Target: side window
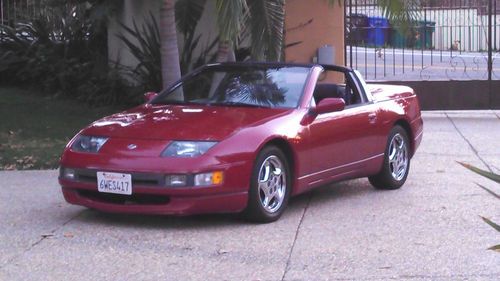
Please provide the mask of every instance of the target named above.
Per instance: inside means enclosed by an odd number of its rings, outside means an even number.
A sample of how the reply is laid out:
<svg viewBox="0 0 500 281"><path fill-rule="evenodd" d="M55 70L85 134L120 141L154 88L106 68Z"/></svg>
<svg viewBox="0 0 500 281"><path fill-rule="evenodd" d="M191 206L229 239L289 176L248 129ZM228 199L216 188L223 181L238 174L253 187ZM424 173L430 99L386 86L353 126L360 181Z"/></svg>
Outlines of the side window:
<svg viewBox="0 0 500 281"><path fill-rule="evenodd" d="M336 71L329 71L325 70L319 78L317 82L315 90L313 95L314 97L313 101L317 104L324 98L341 98L345 100L346 106L355 106L363 103L364 101L363 97L354 83L349 73L345 73Z"/></svg>
<svg viewBox="0 0 500 281"><path fill-rule="evenodd" d="M345 89L346 95L345 93L346 101L346 105L349 106L353 106L361 104L365 101L364 100L358 88L354 83L348 72L345 76Z"/></svg>

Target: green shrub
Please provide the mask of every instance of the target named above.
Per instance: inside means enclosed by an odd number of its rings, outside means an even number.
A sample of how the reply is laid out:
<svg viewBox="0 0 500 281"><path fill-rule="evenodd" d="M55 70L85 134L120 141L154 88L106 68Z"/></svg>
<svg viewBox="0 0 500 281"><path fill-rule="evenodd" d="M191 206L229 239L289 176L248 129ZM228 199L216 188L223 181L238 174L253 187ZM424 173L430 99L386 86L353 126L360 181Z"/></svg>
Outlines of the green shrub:
<svg viewBox="0 0 500 281"><path fill-rule="evenodd" d="M47 16L28 22L19 23L14 27L0 26L0 30L4 35L4 40L0 44L0 76L3 83L34 87L46 94L74 99L93 104L105 105L131 103L136 101L137 91L120 73L123 69L115 65L108 65L107 56L107 30L103 22L91 19L86 4L77 5L62 5L59 16Z"/></svg>
<svg viewBox="0 0 500 281"><path fill-rule="evenodd" d="M157 22L151 14L151 20L146 20L144 25L139 29L134 19L133 23L133 27L131 28L123 24L120 25L126 34L117 34L118 38L125 44L131 53L140 63L134 68L128 68L128 73L133 80L140 87L147 91L153 91L157 92L161 91L162 87L161 62L161 51L160 34ZM132 39L126 36L127 35Z"/></svg>

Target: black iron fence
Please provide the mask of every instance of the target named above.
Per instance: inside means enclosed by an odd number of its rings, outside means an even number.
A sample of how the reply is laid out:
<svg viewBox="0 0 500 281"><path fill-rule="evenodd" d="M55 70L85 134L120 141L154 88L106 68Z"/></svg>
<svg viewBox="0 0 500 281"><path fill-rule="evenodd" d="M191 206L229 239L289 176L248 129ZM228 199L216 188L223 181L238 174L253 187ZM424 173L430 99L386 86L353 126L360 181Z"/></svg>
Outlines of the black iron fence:
<svg viewBox="0 0 500 281"><path fill-rule="evenodd" d="M385 18L376 0L345 0L346 22L346 64L361 71L368 80L469 80L500 79L500 62L498 50L500 46L500 0L436 0L420 1L418 8L418 19L403 28Z"/></svg>

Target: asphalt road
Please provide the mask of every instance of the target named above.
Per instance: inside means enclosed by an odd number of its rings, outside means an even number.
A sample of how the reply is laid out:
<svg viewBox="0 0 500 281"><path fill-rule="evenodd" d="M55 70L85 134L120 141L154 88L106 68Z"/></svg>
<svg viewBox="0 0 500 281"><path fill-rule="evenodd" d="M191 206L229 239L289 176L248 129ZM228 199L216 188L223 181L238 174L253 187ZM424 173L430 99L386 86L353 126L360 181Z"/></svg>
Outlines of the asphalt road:
<svg viewBox="0 0 500 281"><path fill-rule="evenodd" d="M350 66L352 56L352 67L359 70L367 80L389 80L401 81L438 80L487 80L488 77L487 66L488 59L487 52L479 52L437 51L414 49L379 49L373 48L353 47L351 56L351 50L348 46L347 51L347 64ZM493 52L493 66L492 79L496 80L500 80L500 52Z"/></svg>
<svg viewBox="0 0 500 281"><path fill-rule="evenodd" d="M212 215L192 217L167 217L110 215L65 204L58 186L55 171L0 172L0 280L391 280L500 280L500 254L485 249L500 242L499 234L480 220L479 214L500 222L500 208L496 199L474 185L475 181L497 189L493 184L455 164L457 160L500 171L500 112L425 112L425 133L422 145L412 163L411 173L405 186L398 191L378 191L373 189L365 178L326 186L292 200L288 210L278 222L264 225L250 224L228 215Z"/></svg>

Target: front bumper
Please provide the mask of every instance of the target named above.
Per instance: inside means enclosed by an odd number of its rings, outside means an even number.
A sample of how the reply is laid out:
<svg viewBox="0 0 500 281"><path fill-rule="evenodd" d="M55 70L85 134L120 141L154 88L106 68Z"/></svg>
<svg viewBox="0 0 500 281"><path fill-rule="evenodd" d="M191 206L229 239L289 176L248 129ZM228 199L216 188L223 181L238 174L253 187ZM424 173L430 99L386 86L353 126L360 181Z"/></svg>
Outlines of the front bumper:
<svg viewBox="0 0 500 281"><path fill-rule="evenodd" d="M142 189L130 196L99 193L96 189L79 188L60 179L62 190L65 200L69 203L83 206L105 212L115 213L136 214L177 215L190 215L206 213L234 213L242 211L247 206L248 192L238 192L219 194L195 196L171 195L167 195L160 193L155 193L155 190Z"/></svg>
<svg viewBox="0 0 500 281"><path fill-rule="evenodd" d="M251 164L247 161L232 161L229 165L227 162L210 165L199 159L181 159L174 162L166 159L146 158L134 157L117 159L112 157L88 155L81 155L69 152L63 156L61 163L61 170L68 168L76 171L76 176L72 179L65 178L61 172L59 179L63 194L67 202L106 212L144 214L186 215L208 213L235 213L244 210L247 205ZM217 186L197 187L188 186L179 188L165 186L165 175L180 174L192 175L211 171L224 171L224 180L222 184ZM97 186L97 171L131 174L132 182L132 195L118 195L99 192Z"/></svg>

